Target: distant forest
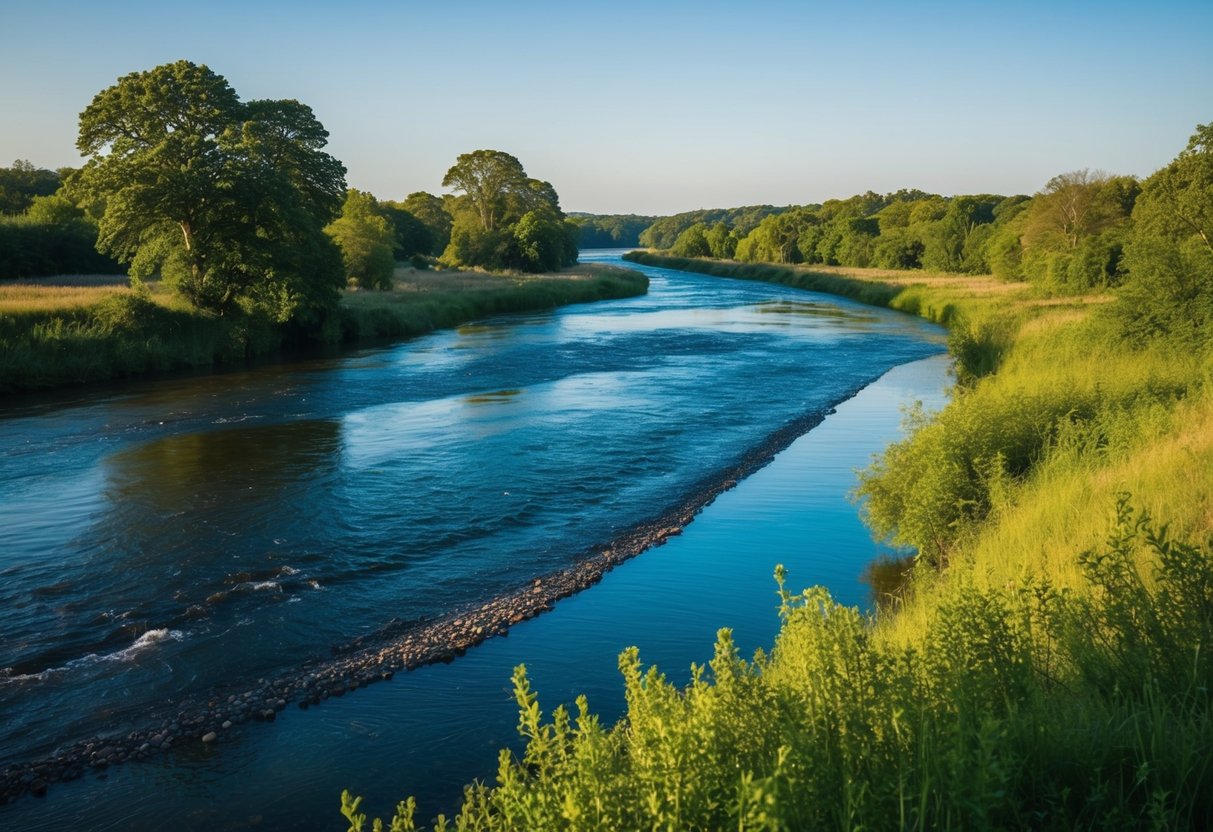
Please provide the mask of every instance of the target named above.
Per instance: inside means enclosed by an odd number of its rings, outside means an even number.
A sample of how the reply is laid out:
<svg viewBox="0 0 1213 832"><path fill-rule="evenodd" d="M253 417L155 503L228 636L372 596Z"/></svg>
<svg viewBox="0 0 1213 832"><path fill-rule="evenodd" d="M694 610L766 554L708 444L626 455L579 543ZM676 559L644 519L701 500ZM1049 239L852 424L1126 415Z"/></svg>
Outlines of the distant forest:
<svg viewBox="0 0 1213 832"><path fill-rule="evenodd" d="M1135 177L1081 170L1054 176L1037 195L960 195L949 197L906 189L884 195L871 192L817 204L778 208L767 206L689 212L659 219L638 236L640 245L665 250L678 256L715 258L751 262L820 264L861 268L920 269L934 272L992 274L1004 280L1029 281L1056 292L1072 292L1117 285L1124 280L1123 253L1130 234L1130 219L1142 185Z"/></svg>
<svg viewBox="0 0 1213 832"><path fill-rule="evenodd" d="M597 215L586 213L569 212L568 219L579 226L578 246L583 249L595 248L637 247L641 245L640 236L643 231L659 219L655 216L627 215Z"/></svg>

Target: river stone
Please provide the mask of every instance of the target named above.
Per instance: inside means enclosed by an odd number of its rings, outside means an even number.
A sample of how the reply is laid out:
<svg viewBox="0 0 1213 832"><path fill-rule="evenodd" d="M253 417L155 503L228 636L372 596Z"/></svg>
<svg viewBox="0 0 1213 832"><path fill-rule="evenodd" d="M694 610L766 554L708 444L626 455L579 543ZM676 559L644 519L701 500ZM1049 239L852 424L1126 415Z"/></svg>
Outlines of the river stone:
<svg viewBox="0 0 1213 832"><path fill-rule="evenodd" d="M202 742L207 743L211 743L215 742L217 738L217 734L213 731L207 733L202 736Z"/></svg>

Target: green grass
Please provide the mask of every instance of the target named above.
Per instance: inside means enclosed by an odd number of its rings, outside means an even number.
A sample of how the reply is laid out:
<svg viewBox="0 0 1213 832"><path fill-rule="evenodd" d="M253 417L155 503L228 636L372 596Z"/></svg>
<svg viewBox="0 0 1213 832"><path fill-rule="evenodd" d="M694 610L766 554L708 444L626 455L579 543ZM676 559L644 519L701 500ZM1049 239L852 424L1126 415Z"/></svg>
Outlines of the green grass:
<svg viewBox="0 0 1213 832"><path fill-rule="evenodd" d="M509 276L462 272L408 272L397 277L397 290L390 292L348 292L342 302L342 336L344 341L409 337L492 315L516 312L542 311L565 305L634 296L647 291L648 280L633 270L605 267L582 266L558 276Z"/></svg>
<svg viewBox="0 0 1213 832"><path fill-rule="evenodd" d="M254 316L218 317L194 310L154 283L149 292L137 292L120 285L50 285L21 284L0 286L0 392L40 389L152 373L234 364L317 342L355 344L411 337L494 314L544 310L567 304L633 296L647 291L647 280L630 270L582 267L557 276L526 277L460 273L416 273L409 269L398 269L397 289L389 292L346 292L338 312L320 333L308 336Z"/></svg>
<svg viewBox="0 0 1213 832"><path fill-rule="evenodd" d="M799 286L920 314L949 326L959 382L947 407L934 417L912 416L908 438L892 445L862 477L863 509L875 530L920 550L908 588L871 618L833 603L824 589L782 594L782 626L772 651L744 662L722 630L714 661L679 691L630 650L620 658L628 711L616 726L601 726L580 699L576 716L559 707L544 721L521 668L514 678L525 753L502 752L496 786L471 786L455 826L461 829L994 829L1189 829L1213 824L1213 381L1211 351L1158 342L1135 347L1120 337L1106 296L1043 299L1024 286L959 276L861 272L679 260L641 253L631 258L656 265ZM416 803L403 803L392 828L413 829ZM366 821L346 794L341 811L355 830Z"/></svg>

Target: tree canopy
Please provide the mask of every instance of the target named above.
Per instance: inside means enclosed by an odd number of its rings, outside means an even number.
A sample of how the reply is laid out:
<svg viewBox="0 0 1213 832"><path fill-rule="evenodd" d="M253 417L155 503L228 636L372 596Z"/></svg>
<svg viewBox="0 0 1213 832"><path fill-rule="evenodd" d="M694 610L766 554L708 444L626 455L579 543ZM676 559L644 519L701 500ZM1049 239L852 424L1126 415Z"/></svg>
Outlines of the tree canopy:
<svg viewBox="0 0 1213 832"><path fill-rule="evenodd" d="M1116 308L1125 330L1137 338L1168 336L1199 345L1208 345L1213 327L1213 124L1200 125L1184 150L1169 164L1144 181L1132 214L1134 232L1124 252L1129 275Z"/></svg>
<svg viewBox="0 0 1213 832"><path fill-rule="evenodd" d="M132 277L140 280L158 272L196 307L222 314L241 308L266 312L279 321L313 318L335 303L343 278L339 254L322 230L336 215L345 196L344 165L323 151L328 135L309 107L293 100L241 101L225 79L205 66L181 61L125 76L98 94L81 115L77 147L89 160L68 184L79 201L102 205L98 247L130 265Z"/></svg>
<svg viewBox="0 0 1213 832"><path fill-rule="evenodd" d="M34 198L53 195L60 186L60 176L57 172L38 168L26 160L18 159L8 168L0 168L0 214L20 214L29 208Z"/></svg>
<svg viewBox="0 0 1213 832"><path fill-rule="evenodd" d="M370 289L391 289L395 263L394 250L395 238L392 226L374 196L366 192L350 189L339 217L326 227L325 231L340 248L348 282L352 285Z"/></svg>
<svg viewBox="0 0 1213 832"><path fill-rule="evenodd" d="M443 185L458 191L461 195L449 198L449 211L454 216L448 244L442 258L453 265L536 272L551 271L577 262L579 226L563 217L556 191L550 183L528 177L520 162L510 154L494 150L479 150L460 155L443 180Z"/></svg>
<svg viewBox="0 0 1213 832"><path fill-rule="evenodd" d="M492 232L503 219L512 201L520 200L528 189L528 179L522 165L517 158L505 152L493 150L477 150L459 155L442 180L442 186L462 192L479 217L482 230Z"/></svg>

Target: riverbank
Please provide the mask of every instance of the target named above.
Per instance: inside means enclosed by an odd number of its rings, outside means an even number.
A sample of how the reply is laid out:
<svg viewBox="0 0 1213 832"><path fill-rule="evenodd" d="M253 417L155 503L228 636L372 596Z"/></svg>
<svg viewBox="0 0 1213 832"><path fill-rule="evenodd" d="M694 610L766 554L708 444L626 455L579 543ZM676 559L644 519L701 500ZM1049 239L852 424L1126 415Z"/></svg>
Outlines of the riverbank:
<svg viewBox="0 0 1213 832"><path fill-rule="evenodd" d="M641 253L628 258L655 265L804 286L913 312L948 324L960 382L949 405L933 418L911 414L911 436L892 445L862 477L863 511L877 534L919 550L911 578L888 612L871 619L834 601L822 587L793 594L780 582L782 628L771 652L743 661L726 629L720 633L709 675L680 690L630 652L621 657L629 708L618 726L606 730L583 714L572 728L563 710L544 723L524 672L514 679L527 751L504 762L495 789L473 788L461 812L465 828L557 827L571 816L604 828L840 827L933 826L1069 828L1160 825L1202 829L1213 817L1213 722L1208 717L1213 664L1203 647L1213 638L1213 410L1207 352L1175 339L1127 339L1108 296L1045 298L1026 286L906 273L904 279L816 273L810 268L684 261ZM354 829L361 828L356 808L344 805Z"/></svg>
<svg viewBox="0 0 1213 832"><path fill-rule="evenodd" d="M46 533L10 523L17 567L6 586L11 596L55 583L55 607L82 611L71 654L36 634L50 629L32 613L15 612L0 694L12 705L7 763L59 757L69 776L83 769L89 784L113 767L109 759L153 759L142 771L236 759L328 721L290 709L292 730L265 731L253 723L283 702L319 699L379 666L385 651L429 625L428 638L389 658L409 664L452 657L464 636L492 634L491 621L525 616L598 574L582 571L535 594L533 582L598 552L582 551L591 542L617 541L616 560L659 541L719 490L763 461L737 455L768 442L773 431L793 436L884 369L943 350L938 327L778 288L652 272L654 292L639 298L534 316L506 316L393 347L227 374L150 381L31 413L18 406L7 437L31 462L9 457L10 516L43 517L68 489L58 472L83 472L89 483L76 510ZM855 585L871 541L844 510L860 551L840 573ZM95 590L109 561L128 585ZM68 463L62 454L45 470L37 462L62 446L84 451ZM61 564L40 578L34 561L51 552ZM331 645L342 645L336 658L304 664ZM480 608L522 592L514 606ZM662 506L684 507L686 514L652 515ZM868 450L840 468L846 480ZM51 771L19 773L28 786ZM199 740L214 729L221 750ZM149 677L168 681L156 690L140 684ZM764 563L755 583L768 596ZM312 687L288 689L305 676L314 676ZM178 751L165 758L159 751L169 739ZM56 803L91 787L73 786ZM165 713L163 703L193 702ZM748 465L733 475L720 466ZM101 604L109 617L90 615Z"/></svg>
<svg viewBox="0 0 1213 832"><path fill-rule="evenodd" d="M625 253L624 260L660 267L726 277L772 283L841 296L863 303L917 315L949 328L949 348L957 363L958 380L965 385L996 370L1020 327L1033 318L1068 318L1109 302L1112 297L1104 292L1048 299L1037 295L1028 284L1002 282L989 275L955 275L906 271L755 263L679 257L645 250Z"/></svg>
<svg viewBox="0 0 1213 832"><path fill-rule="evenodd" d="M50 785L130 762L145 761L187 744L206 745L222 740L230 729L251 722L274 722L278 713L292 703L305 710L377 682L389 680L396 674L439 662L448 663L491 637L507 635L510 627L552 610L556 603L594 585L616 566L680 534L704 507L770 462L781 452L831 414L833 409L802 414L744 453L739 460L698 483L673 505L602 544L588 548L573 566L537 577L522 586L431 620L403 621L395 619L376 632L331 649L332 659L310 661L292 672L261 680L254 688L207 691L150 718L142 725L117 736L93 737L59 748L53 756L7 767L0 775L0 805L26 794L45 795ZM859 390L852 390L843 399L849 401Z"/></svg>
<svg viewBox="0 0 1213 832"><path fill-rule="evenodd" d="M590 592L580 592L560 602L553 611L510 626L508 638L491 638L449 665L441 662L394 675L390 683L351 688L305 711L293 706L277 712L272 726L238 715L213 743L179 739L171 753L151 755L143 764L84 768L84 776L51 789L46 800L22 799L0 809L2 821L30 830L58 828L87 808L93 829L108 830L174 825L190 828L259 829L316 825L316 818L336 816L333 787L345 785L371 795L367 811L388 811L402 783L419 796L426 812L457 808L466 779L492 779L497 748L515 745L517 716L505 690L512 667L523 661L544 692L566 699L585 692L599 713L612 720L625 708L614 661L622 648L634 643L683 682L690 664L710 659L710 634L724 622L736 628L742 649L768 644L777 629L770 583L771 561L752 557L750 546L781 555L795 575L819 575L855 603L867 595L858 575L877 550L842 494L853 482L853 471L897 433L899 404L926 399L933 408L941 403L947 375L945 355L897 367L847 401L764 468L721 494L680 534L670 536L659 549L609 572ZM274 708L277 696L254 686L223 693L216 703L246 711Z"/></svg>
<svg viewBox="0 0 1213 832"><path fill-rule="evenodd" d="M249 317L219 318L193 310L155 282L140 292L115 283L116 278L56 281L49 279L0 285L0 394L192 369L239 365L252 359L316 349L321 344L370 344L415 336L495 314L546 310L569 304L635 296L646 292L647 281L629 269L581 266L553 275L523 276L443 271L432 273L399 267L392 292L345 291L337 315L327 324L318 344L267 320Z"/></svg>

